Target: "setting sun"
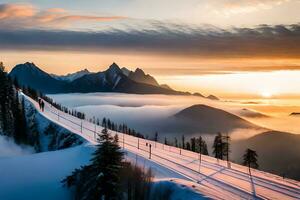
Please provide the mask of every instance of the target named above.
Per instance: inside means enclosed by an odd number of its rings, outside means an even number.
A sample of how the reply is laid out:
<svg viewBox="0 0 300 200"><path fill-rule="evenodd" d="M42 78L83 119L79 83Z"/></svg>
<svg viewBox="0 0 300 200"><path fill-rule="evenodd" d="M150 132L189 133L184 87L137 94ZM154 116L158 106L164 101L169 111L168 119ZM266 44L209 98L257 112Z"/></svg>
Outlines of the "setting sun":
<svg viewBox="0 0 300 200"><path fill-rule="evenodd" d="M262 91L261 96L265 98L269 98L273 96L274 95L270 92L266 91L264 92L263 93Z"/></svg>

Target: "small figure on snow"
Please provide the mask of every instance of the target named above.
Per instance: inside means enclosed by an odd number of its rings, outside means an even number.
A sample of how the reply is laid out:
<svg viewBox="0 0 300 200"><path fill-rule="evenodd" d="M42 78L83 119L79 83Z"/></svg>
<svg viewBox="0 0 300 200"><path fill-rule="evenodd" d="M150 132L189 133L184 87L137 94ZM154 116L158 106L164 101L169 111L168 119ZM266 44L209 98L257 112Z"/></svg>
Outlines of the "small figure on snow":
<svg viewBox="0 0 300 200"><path fill-rule="evenodd" d="M41 102L42 101L40 97L38 100L39 108L42 109Z"/></svg>
<svg viewBox="0 0 300 200"><path fill-rule="evenodd" d="M41 100L41 109L43 113L44 111L44 107L45 105L43 100Z"/></svg>

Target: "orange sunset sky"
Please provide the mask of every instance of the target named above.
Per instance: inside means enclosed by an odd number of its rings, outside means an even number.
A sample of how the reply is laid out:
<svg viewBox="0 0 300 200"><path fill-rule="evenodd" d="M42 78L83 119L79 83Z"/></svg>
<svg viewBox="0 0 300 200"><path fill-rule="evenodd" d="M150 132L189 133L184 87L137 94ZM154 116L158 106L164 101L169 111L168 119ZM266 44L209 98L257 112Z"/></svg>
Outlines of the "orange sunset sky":
<svg viewBox="0 0 300 200"><path fill-rule="evenodd" d="M77 71L86 68L91 71L99 71L104 70L113 62L133 70L138 67L156 77L160 83L166 83L175 89L206 94L212 93L225 98L243 97L248 98L298 98L300 85L300 0L294 0L188 0L184 1L158 0L147 1L143 0L114 0L110 1L98 0L82 1L84 0L68 1L49 0L41 1L36 0L20 1L0 1L0 59L9 71L17 64L27 62L33 62L42 69L50 73L63 74Z"/></svg>

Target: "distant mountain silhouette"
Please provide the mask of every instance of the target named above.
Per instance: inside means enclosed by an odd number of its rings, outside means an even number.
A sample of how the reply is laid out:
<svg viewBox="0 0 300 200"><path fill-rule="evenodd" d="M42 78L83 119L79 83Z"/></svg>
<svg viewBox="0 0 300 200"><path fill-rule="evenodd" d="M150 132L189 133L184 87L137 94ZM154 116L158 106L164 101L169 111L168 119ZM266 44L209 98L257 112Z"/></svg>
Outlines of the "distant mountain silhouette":
<svg viewBox="0 0 300 200"><path fill-rule="evenodd" d="M28 86L42 92L49 93L58 93L66 91L69 91L69 87L68 83L65 82L54 78L52 76L45 72L40 69L33 63L25 62L27 63L17 65L14 67L10 73L10 75L13 79L17 79L19 83L20 84L24 86Z"/></svg>
<svg viewBox="0 0 300 200"><path fill-rule="evenodd" d="M221 100L219 98L213 95L208 95L210 96L205 97L211 100Z"/></svg>
<svg viewBox="0 0 300 200"><path fill-rule="evenodd" d="M172 90L171 88L161 87L153 77L144 73L141 69L138 69L134 72L129 71L129 75L125 75L126 68L120 69L118 65L114 62L106 71L94 73L91 73L86 70L64 76L58 76L52 75L52 76L38 68L34 63L30 63L18 64L11 72L10 75L12 78L16 78L21 85L28 86L38 90L44 93L59 93L80 92L84 93L93 92L119 92L123 93L146 94L161 94L184 95L190 95L190 93Z"/></svg>
<svg viewBox="0 0 300 200"><path fill-rule="evenodd" d="M205 96L197 92L192 95L196 96L203 97L205 98Z"/></svg>
<svg viewBox="0 0 300 200"><path fill-rule="evenodd" d="M167 89L173 90L169 85L165 84L161 84L160 87Z"/></svg>
<svg viewBox="0 0 300 200"><path fill-rule="evenodd" d="M240 116L252 118L269 118L270 116L260 113L256 111L251 110L244 108L240 110L239 113Z"/></svg>
<svg viewBox="0 0 300 200"><path fill-rule="evenodd" d="M292 116L300 116L300 112L293 112L289 115Z"/></svg>
<svg viewBox="0 0 300 200"><path fill-rule="evenodd" d="M235 129L260 129L260 127L253 124L233 114L227 112L223 110L208 106L206 105L200 104L198 105L194 105L183 110L175 114L174 116L170 117L166 127L164 127L166 132L178 132L185 133L191 135L192 133L215 134L218 132L229 132ZM172 126L169 125L172 124Z"/></svg>
<svg viewBox="0 0 300 200"><path fill-rule="evenodd" d="M271 172L276 174L283 175L283 174L288 177L300 180L300 144L300 135L285 132L273 131L268 131L244 140L232 141L232 157L237 161L242 161L242 155L246 148L250 148L256 151L258 155L258 164L260 165L260 169Z"/></svg>
<svg viewBox="0 0 300 200"><path fill-rule="evenodd" d="M156 86L159 87L161 86L158 83L155 79L155 78L148 74L146 75L142 69L138 68L133 72L131 71L128 76L131 80L141 83L143 83Z"/></svg>
<svg viewBox="0 0 300 200"><path fill-rule="evenodd" d="M124 75L129 76L129 75L131 71L125 67L122 67L121 69Z"/></svg>

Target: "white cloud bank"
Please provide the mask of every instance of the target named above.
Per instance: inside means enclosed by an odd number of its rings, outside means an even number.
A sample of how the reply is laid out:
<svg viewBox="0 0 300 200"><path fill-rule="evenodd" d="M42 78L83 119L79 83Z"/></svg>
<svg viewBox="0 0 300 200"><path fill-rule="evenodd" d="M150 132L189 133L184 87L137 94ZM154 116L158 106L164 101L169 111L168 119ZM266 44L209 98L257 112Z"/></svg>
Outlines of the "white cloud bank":
<svg viewBox="0 0 300 200"><path fill-rule="evenodd" d="M3 157L8 157L22 155L30 154L34 153L34 151L31 147L25 146L20 146L16 144L13 140L5 136L1 136L0 134L0 158Z"/></svg>

